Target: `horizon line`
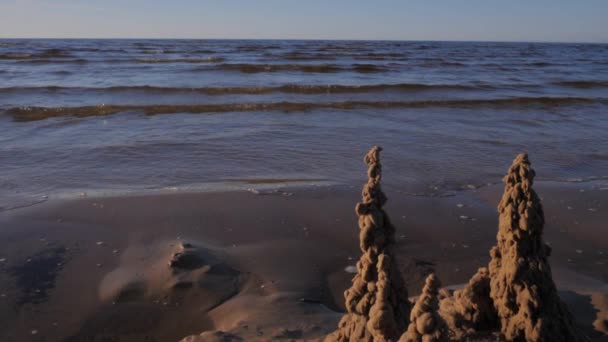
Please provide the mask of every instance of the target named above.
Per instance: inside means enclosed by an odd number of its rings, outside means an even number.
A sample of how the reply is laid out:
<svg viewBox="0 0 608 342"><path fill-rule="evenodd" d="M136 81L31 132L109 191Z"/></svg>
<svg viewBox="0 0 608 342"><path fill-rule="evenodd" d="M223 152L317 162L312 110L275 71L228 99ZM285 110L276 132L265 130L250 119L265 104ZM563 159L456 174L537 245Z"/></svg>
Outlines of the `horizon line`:
<svg viewBox="0 0 608 342"><path fill-rule="evenodd" d="M380 39L350 38L188 38L190 37L180 38L158 37L157 38L143 37L4 37L0 36L0 40L16 40L20 39L27 40L34 40L38 39L43 40L219 40L231 40L235 41L239 40L260 41L351 41L366 41L389 42L443 42L466 43L508 43L563 44L597 44L601 45L608 44L608 41L577 41L541 40L462 40L456 39L452 40L448 39L444 40L430 39Z"/></svg>

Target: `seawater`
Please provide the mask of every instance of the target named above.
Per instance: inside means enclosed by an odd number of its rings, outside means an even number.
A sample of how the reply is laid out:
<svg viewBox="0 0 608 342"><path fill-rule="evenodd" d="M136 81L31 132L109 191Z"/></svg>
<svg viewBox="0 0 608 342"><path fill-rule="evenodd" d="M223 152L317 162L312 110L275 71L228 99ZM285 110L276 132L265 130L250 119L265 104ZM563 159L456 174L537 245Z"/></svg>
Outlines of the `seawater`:
<svg viewBox="0 0 608 342"><path fill-rule="evenodd" d="M385 185L423 195L440 194L498 182L517 153L528 152L541 180L580 181L608 178L608 45L468 42L223 40L9 40L0 40L0 206L6 208L22 203L33 203L43 198L88 191L113 193L205 188L204 184L267 183L342 183L357 186L366 178L361 158L372 145L384 146Z"/></svg>

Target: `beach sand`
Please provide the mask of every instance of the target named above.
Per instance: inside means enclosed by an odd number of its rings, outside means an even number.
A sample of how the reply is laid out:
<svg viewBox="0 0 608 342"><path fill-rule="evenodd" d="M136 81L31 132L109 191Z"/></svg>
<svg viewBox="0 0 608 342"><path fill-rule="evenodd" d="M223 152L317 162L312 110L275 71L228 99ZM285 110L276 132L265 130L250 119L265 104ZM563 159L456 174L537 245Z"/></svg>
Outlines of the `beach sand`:
<svg viewBox="0 0 608 342"><path fill-rule="evenodd" d="M335 329L345 310L343 292L351 285L352 269L360 255L355 204L360 198L359 186L287 187L272 191L248 192L182 193L48 201L31 207L0 212L0 341L177 341L191 335L201 335L199 340L217 341L320 340ZM467 282L480 266L488 265L490 249L496 242L497 218L496 207L503 189L502 184L457 192L447 197L422 197L384 189L389 200L386 207L396 229L396 256L410 296L418 296L428 273L435 272L445 287L458 288ZM580 326L595 341L608 341L608 210L608 193L602 181L578 183L536 182L535 187L544 204L546 220L544 239L554 248L550 260L559 293Z"/></svg>

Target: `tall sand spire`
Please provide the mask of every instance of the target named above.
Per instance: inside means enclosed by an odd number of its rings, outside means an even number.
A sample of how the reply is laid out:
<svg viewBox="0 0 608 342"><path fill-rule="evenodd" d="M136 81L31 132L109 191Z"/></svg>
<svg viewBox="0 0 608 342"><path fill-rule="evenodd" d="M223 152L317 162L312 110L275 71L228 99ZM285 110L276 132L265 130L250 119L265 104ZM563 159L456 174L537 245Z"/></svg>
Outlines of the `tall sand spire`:
<svg viewBox="0 0 608 342"><path fill-rule="evenodd" d="M447 327L443 319L439 314L439 291L441 284L435 274L430 274L427 278L422 293L411 311L410 324L407 330L402 336L399 342L441 342L448 341L448 332Z"/></svg>
<svg viewBox="0 0 608 342"><path fill-rule="evenodd" d="M368 180L362 190L362 202L356 205L356 212L359 217L358 222L360 230L360 247L363 254L357 264L357 273L353 278L351 288L345 291L346 308L348 312L339 323L338 330L329 336L327 341L367 341L372 342L397 341L407 326L410 307L407 292L396 265L392 249L395 241L395 230L390 221L388 216L382 208L387 200L380 186L382 171L380 160L380 147L374 146L365 157L364 161L368 166Z"/></svg>
<svg viewBox="0 0 608 342"><path fill-rule="evenodd" d="M580 333L566 307L560 300L553 280L549 263L550 247L541 242L544 225L544 216L540 199L532 188L535 172L531 167L527 154L518 154L503 181L505 185L504 193L498 207L499 217L499 228L497 236L497 245L490 251L491 259L489 266L490 278L490 295L499 318L502 332L508 341L586 341L585 337Z"/></svg>

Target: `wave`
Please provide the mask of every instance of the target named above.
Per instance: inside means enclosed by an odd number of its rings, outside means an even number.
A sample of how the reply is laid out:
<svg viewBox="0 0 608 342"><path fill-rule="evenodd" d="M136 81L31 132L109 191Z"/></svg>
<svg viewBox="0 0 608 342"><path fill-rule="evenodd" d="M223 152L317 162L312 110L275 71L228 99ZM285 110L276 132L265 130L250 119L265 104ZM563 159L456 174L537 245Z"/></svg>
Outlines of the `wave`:
<svg viewBox="0 0 608 342"><path fill-rule="evenodd" d="M188 63L196 64L197 63L222 63L226 58L220 57L192 58L134 58L112 59L96 59L74 58L57 59L49 58L41 58L37 56L25 54L0 54L0 60L11 60L21 64L74 64L97 63L131 63L154 64Z"/></svg>
<svg viewBox="0 0 608 342"><path fill-rule="evenodd" d="M243 46L240 46L236 47L236 51L239 52L259 52L268 50L281 49L281 46L277 45L247 45Z"/></svg>
<svg viewBox="0 0 608 342"><path fill-rule="evenodd" d="M359 53L355 54L349 53L337 53L339 54L300 52L287 52L289 53L279 54L266 53L265 56L269 58L280 60L305 61L311 61L334 60L338 59L338 57L343 58L351 58L355 60L405 60L404 54L400 53Z"/></svg>
<svg viewBox="0 0 608 342"><path fill-rule="evenodd" d="M274 72L293 71L309 73L335 73L345 71L352 71L362 73L370 73L385 72L389 70L386 67L372 64L355 64L348 66L344 66L332 64L260 64L238 63L228 63L215 66L214 68L221 70L236 71L244 73L253 73Z"/></svg>
<svg viewBox="0 0 608 342"><path fill-rule="evenodd" d="M326 46L322 47L319 47L316 51L320 52L341 53L348 53L348 52L352 53L356 53L360 50L358 48L339 46Z"/></svg>
<svg viewBox="0 0 608 342"><path fill-rule="evenodd" d="M145 54L155 55L160 54L175 54L180 53L182 52L177 50L161 49L142 49L141 48L140 53Z"/></svg>
<svg viewBox="0 0 608 342"><path fill-rule="evenodd" d="M443 59L439 58L425 58L421 59L418 59L423 62L417 65L420 65L418 66L435 68L438 67L464 67L468 65L466 64L461 62L451 61L447 61Z"/></svg>
<svg viewBox="0 0 608 342"><path fill-rule="evenodd" d="M154 58L141 58L135 59L136 62L141 63L216 63L223 62L225 59L222 57L210 57L206 58L164 58L160 59Z"/></svg>
<svg viewBox="0 0 608 342"><path fill-rule="evenodd" d="M607 88L608 86L608 80L606 81L588 80L582 80L580 81L564 81L556 82L553 84L560 86L576 88L582 89L601 88Z"/></svg>
<svg viewBox="0 0 608 342"><path fill-rule="evenodd" d="M441 61L443 62L439 63L439 66L448 66L463 67L468 65L466 64L461 62L445 61Z"/></svg>
<svg viewBox="0 0 608 342"><path fill-rule="evenodd" d="M55 48L52 48L44 50L40 53L33 56L40 58L67 58L72 57L71 53L68 51L63 49Z"/></svg>
<svg viewBox="0 0 608 342"><path fill-rule="evenodd" d="M213 54L217 53L217 51L208 49L198 49L200 50L186 51L184 52L195 54Z"/></svg>
<svg viewBox="0 0 608 342"><path fill-rule="evenodd" d="M299 64L262 64L232 63L230 64L221 64L217 66L217 69L231 71L236 71L244 73L280 72L283 71L297 71L315 73L333 73L341 71L341 67L330 64L319 64L315 65Z"/></svg>
<svg viewBox="0 0 608 342"><path fill-rule="evenodd" d="M312 110L326 109L349 110L363 108L373 108L378 109L401 108L452 107L464 108L500 107L557 106L600 103L608 105L608 98L549 97L524 97L522 98L507 98L460 100L395 101L356 101L334 102L286 102L252 103L205 104L191 105L110 105L67 107L15 107L4 111L16 121L32 121L55 117L68 116L83 117L112 115L123 112L136 112L148 115L186 113L212 113L273 111L292 112L304 112Z"/></svg>
<svg viewBox="0 0 608 342"><path fill-rule="evenodd" d="M0 54L0 60L18 60L41 59L64 58L69 58L73 56L67 51L60 49L46 49L39 53L22 53L14 52L4 53Z"/></svg>
<svg viewBox="0 0 608 342"><path fill-rule="evenodd" d="M373 64L355 64L352 66L354 71L361 73L368 73L385 72L389 70L386 67Z"/></svg>
<svg viewBox="0 0 608 342"><path fill-rule="evenodd" d="M2 53L4 54L0 54L0 60L21 60L33 58L31 54L23 53Z"/></svg>
<svg viewBox="0 0 608 342"><path fill-rule="evenodd" d="M459 90L463 91L470 90L495 89L490 85L484 85L474 86L451 84L429 84L404 83L400 84L345 85L336 84L334 85L311 85L289 84L272 87L197 87L190 88L180 87L165 87L144 85L140 86L83 87L44 86L40 87L10 87L0 88L0 93L33 92L47 91L54 92L141 92L167 94L180 93L196 93L208 95L225 95L234 94L257 95L276 93L307 94L329 94L352 93L366 93L390 91L399 91L403 92L441 90Z"/></svg>
<svg viewBox="0 0 608 342"><path fill-rule="evenodd" d="M555 62L544 62L540 61L542 62L514 62L511 64L515 67L538 67L542 68L549 67L568 67L569 65L570 64Z"/></svg>
<svg viewBox="0 0 608 342"><path fill-rule="evenodd" d="M350 56L355 59L360 60L404 60L406 59L404 54L402 53L366 53L364 54L358 54Z"/></svg>
<svg viewBox="0 0 608 342"><path fill-rule="evenodd" d="M71 59L41 59L38 58L34 59L27 59L17 60L18 63L23 64L30 64L34 65L43 64L85 64L89 62L89 60L81 58Z"/></svg>
<svg viewBox="0 0 608 342"><path fill-rule="evenodd" d="M81 52L91 52L110 53L130 53L130 51L125 49L114 49L96 48L80 47L76 47L78 48L73 48L72 51Z"/></svg>
<svg viewBox="0 0 608 342"><path fill-rule="evenodd" d="M315 54L296 52L291 52L283 54L279 55L271 54L266 54L266 58L267 57L274 59L282 60L301 61L312 61L331 60L335 60L336 56L329 54Z"/></svg>
<svg viewBox="0 0 608 342"><path fill-rule="evenodd" d="M97 63L130 63L153 64L167 64L180 63L203 64L207 63L212 65L201 68L196 68L192 71L212 71L216 70L225 71L234 71L244 73L262 73L285 72L322 73L354 72L359 73L377 73L386 72L390 70L387 66L382 65L357 63L349 65L325 64L277 64L243 63L223 63L226 58L217 56L201 58L136 58L114 59L57 58L41 58L37 56L25 54L0 54L0 60L10 60L24 64L74 64Z"/></svg>

